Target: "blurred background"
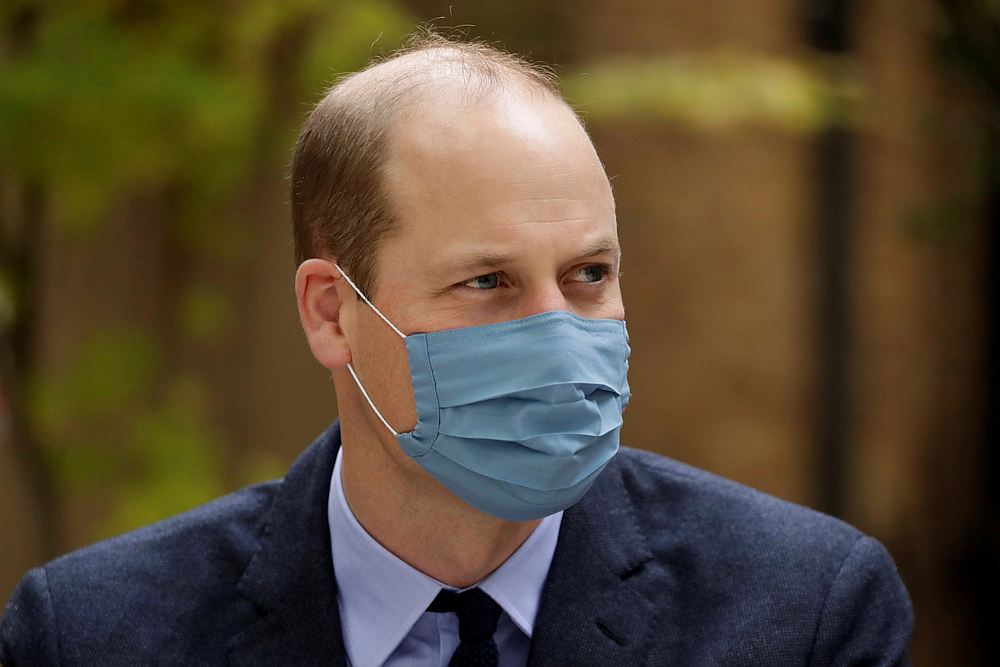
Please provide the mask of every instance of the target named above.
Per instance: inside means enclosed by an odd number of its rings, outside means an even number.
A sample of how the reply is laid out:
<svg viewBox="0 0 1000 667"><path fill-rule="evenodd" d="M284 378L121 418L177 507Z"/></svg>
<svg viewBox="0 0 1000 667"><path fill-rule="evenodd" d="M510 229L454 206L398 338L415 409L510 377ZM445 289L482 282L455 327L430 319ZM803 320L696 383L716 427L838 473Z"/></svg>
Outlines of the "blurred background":
<svg viewBox="0 0 1000 667"><path fill-rule="evenodd" d="M3 0L0 16L0 598L5 600L24 571L60 553L180 511L251 482L278 476L336 414L329 378L308 353L295 310L286 169L296 132L308 111L335 77L394 47L421 22L452 27L552 65L584 118L615 185L624 255L623 282L633 347L631 403L623 439L843 518L880 539L894 555L916 606L915 661L929 666L985 663L989 631L1000 628L1000 457L997 450L996 266L1000 189L1000 5L990 0L702 0L551 0L527 3L508 0Z"/></svg>

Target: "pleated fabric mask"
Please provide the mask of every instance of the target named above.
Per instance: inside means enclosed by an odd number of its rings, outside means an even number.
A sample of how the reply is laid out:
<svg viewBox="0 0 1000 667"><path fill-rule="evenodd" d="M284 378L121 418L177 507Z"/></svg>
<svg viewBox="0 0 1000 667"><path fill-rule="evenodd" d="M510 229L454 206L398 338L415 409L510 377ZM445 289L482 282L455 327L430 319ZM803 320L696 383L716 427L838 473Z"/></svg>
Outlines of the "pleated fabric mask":
<svg viewBox="0 0 1000 667"><path fill-rule="evenodd" d="M501 323L405 335L377 309L338 265L339 272L370 308L405 341L418 418L414 431L399 434L376 408L351 363L347 369L375 414L394 435L404 451L445 487L480 511L508 520L534 520L563 510L580 500L618 450L623 410L630 396L627 380L629 345L624 321L582 318L566 311L553 311Z"/></svg>

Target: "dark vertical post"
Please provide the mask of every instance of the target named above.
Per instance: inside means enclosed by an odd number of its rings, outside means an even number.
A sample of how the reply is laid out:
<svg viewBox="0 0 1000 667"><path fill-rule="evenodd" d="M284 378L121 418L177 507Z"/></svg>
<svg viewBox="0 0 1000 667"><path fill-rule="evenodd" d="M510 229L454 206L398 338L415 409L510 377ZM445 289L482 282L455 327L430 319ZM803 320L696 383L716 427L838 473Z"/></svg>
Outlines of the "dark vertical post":
<svg viewBox="0 0 1000 667"><path fill-rule="evenodd" d="M1000 609L997 602L1000 595L1000 302L998 286L1000 282L1000 113L994 113L994 126L990 130L986 157L987 165L986 217L988 250L986 272L986 381L984 463L984 508L982 558L982 578L985 585L977 586L980 624L983 655L988 655L993 649L992 633L1000 624ZM1000 103L1000 97L995 97L994 105Z"/></svg>
<svg viewBox="0 0 1000 667"><path fill-rule="evenodd" d="M819 450L819 506L826 513L843 516L845 509L846 470L848 458L848 431L851 411L849 369L850 306L848 273L853 222L852 143L849 131L834 118L834 122L820 133L817 146L816 213L819 225L817 256L818 275L817 290L820 366L819 414L817 439ZM848 0L809 0L806 4L806 27L810 46L836 57L846 55L850 48L850 23L852 2Z"/></svg>
<svg viewBox="0 0 1000 667"><path fill-rule="evenodd" d="M16 312L14 320L8 323L0 322L0 418L7 417L9 432L9 445L28 494L42 556L46 559L54 557L58 549L56 496L49 465L28 421L25 395L29 372L33 367L37 320L37 302L38 278L36 271L44 244L43 236L46 232L45 207L46 194L43 184L31 179L14 179L11 174L0 173L0 177L9 179L9 188L11 220L0 219L0 267L12 281ZM12 13L6 31L0 37L0 57L16 55L33 47L42 13L37 7L28 5Z"/></svg>

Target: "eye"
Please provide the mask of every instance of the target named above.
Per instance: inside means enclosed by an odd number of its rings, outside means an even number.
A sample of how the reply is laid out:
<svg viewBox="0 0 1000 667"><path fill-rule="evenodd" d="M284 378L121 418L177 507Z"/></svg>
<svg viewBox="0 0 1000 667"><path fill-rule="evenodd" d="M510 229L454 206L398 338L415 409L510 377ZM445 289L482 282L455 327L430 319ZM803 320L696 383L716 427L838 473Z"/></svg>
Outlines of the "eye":
<svg viewBox="0 0 1000 667"><path fill-rule="evenodd" d="M475 277L461 284L472 289L487 290L498 288L500 284L500 277L498 273L491 273Z"/></svg>
<svg viewBox="0 0 1000 667"><path fill-rule="evenodd" d="M581 268L572 274L571 280L578 282L589 283L596 283L600 282L606 278L609 272L609 267L602 265L591 265Z"/></svg>

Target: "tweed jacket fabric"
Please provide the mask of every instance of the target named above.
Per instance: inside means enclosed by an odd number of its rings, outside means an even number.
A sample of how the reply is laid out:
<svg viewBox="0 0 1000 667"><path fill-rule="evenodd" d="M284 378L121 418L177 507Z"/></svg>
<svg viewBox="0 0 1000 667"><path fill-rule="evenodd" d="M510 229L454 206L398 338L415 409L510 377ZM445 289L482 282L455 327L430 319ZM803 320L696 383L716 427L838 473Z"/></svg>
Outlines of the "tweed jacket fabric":
<svg viewBox="0 0 1000 667"><path fill-rule="evenodd" d="M888 553L879 543L840 521L654 454L624 448L580 503L566 511L532 638L529 665L904 665L912 627L911 604ZM336 422L301 455L284 479L252 486L181 515L67 555L27 573L7 605L0 626L0 661L5 665L345 665L326 513L327 492L340 436Z"/></svg>

